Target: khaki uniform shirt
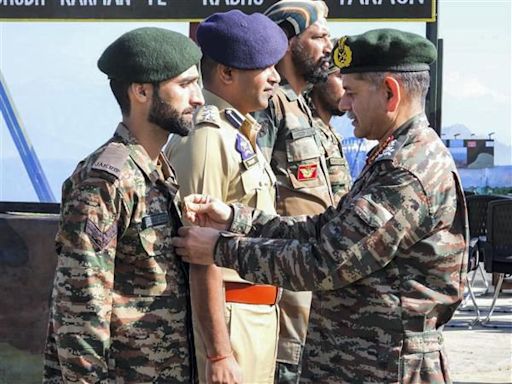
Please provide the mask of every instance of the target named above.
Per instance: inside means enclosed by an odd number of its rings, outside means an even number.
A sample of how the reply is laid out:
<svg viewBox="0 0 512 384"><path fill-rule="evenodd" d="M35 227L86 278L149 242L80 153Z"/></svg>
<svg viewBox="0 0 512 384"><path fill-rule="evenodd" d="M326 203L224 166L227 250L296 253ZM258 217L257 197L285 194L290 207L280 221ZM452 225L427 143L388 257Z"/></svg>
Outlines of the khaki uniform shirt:
<svg viewBox="0 0 512 384"><path fill-rule="evenodd" d="M314 383L450 383L440 327L449 321L463 296L469 235L465 202L460 180L452 157L435 132L429 128L425 115L417 115L394 132L393 139L364 170L340 205L314 217L274 217L249 209L236 207L232 229L255 237L263 233L266 239L222 236L218 243L215 259L217 265L234 267L244 277L258 282L278 284L289 289L318 291L311 314L311 324L306 345L302 381Z"/></svg>
<svg viewBox="0 0 512 384"><path fill-rule="evenodd" d="M80 382L95 383L119 382L128 383L166 382L189 383L195 380L189 298L187 271L171 245L171 238L181 223L175 203L177 187L173 172L163 155L160 155L161 170L155 166L145 150L124 126L120 123L113 138L80 163L63 185L60 227L56 238L58 261L53 288L48 337L45 350L44 383Z"/></svg>
<svg viewBox="0 0 512 384"><path fill-rule="evenodd" d="M225 101L207 90L202 90L207 104L197 111L194 120L194 130L186 137L173 137L165 151L176 170L182 197L192 193L204 193L228 202L238 202L275 214L275 177L269 165L256 144L256 136L259 126L251 116L244 116ZM276 360L278 328L278 308L274 305L231 303L226 303L225 312L233 352L242 370L244 382L273 384ZM197 340L198 330L196 325L196 348L200 382L205 382L203 366L206 366L205 348ZM254 284L242 279L235 270L223 268L222 273L224 282L239 282Z"/></svg>

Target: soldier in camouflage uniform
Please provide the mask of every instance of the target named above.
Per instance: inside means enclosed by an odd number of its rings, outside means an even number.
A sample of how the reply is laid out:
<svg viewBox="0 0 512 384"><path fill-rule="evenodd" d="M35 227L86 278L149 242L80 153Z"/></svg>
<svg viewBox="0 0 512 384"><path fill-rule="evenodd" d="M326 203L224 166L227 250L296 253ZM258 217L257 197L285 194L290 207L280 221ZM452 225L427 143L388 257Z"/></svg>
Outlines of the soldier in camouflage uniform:
<svg viewBox="0 0 512 384"><path fill-rule="evenodd" d="M339 204L340 198L349 191L351 184L351 179L350 172L347 161L343 154L342 144L342 140L341 136L337 134L334 128L330 123L332 116L341 116L345 113L340 109L340 101L344 93L341 76L340 69L331 62L326 82L315 84L308 93L306 98L311 109L316 126L319 127L319 133L324 151L335 205ZM336 40L333 45L338 41Z"/></svg>
<svg viewBox="0 0 512 384"><path fill-rule="evenodd" d="M176 171L182 195L193 193L205 193L229 203L238 202L275 214L275 175L255 142L259 126L249 113L267 107L272 91L281 79L273 66L286 54L287 38L279 27L264 15L257 13L247 15L236 9L225 13L216 13L200 23L197 32L197 40L203 53L201 68L206 105L197 110L194 120L194 130L186 137L173 137L167 149L171 163ZM243 279L233 270L213 267L193 266L190 275L199 381L203 383L217 382L222 378L240 380L233 366L239 363L244 383L273 384L275 374L279 312L276 302L279 297L279 289L270 285L257 285Z"/></svg>
<svg viewBox="0 0 512 384"><path fill-rule="evenodd" d="M428 67L436 59L436 49L429 41L419 35L383 28L343 39L334 54L335 63L342 69L345 92L341 104L353 121L356 136L380 141L369 154L366 167L337 208L330 208L323 214L312 217L277 217L236 205L230 207L218 202L203 204L207 201L199 196L189 198L187 218L202 224L218 228L183 228L178 232L182 237L173 239L178 254L195 263L211 263L236 269L242 277L263 283L271 283L296 290L310 289L317 291L318 307L312 312L301 381L315 383L450 383L441 328L450 319L462 298L465 278L468 234L467 214L460 180L452 157L435 132L429 128L424 112L424 102L429 82ZM229 229L250 236L246 237L219 230L223 223L230 223Z"/></svg>
<svg viewBox="0 0 512 384"><path fill-rule="evenodd" d="M103 53L98 62L99 69L108 75L112 90L121 108L123 117L112 138L81 162L63 185L60 227L56 238L58 258L45 354L44 383L80 382L85 383L189 383L195 381L193 343L190 317L187 268L176 255L171 244L171 236L181 224L176 202L178 189L173 171L160 151L170 133L187 134L191 126L193 110L204 103L199 86L197 65L201 56L199 48L188 38L175 32L158 28L141 28L126 33L113 42Z"/></svg>
<svg viewBox="0 0 512 384"><path fill-rule="evenodd" d="M282 0L266 9L265 14L282 28L288 37L288 51L276 67L282 79L282 83L270 101L267 109L254 115L262 127L257 141L270 163L277 179L277 212L282 215L318 214L335 203L329 180L329 172L322 143L322 132L316 126L310 109L302 94L310 84L326 80L329 63L329 57L332 46L329 37L326 20L328 9L323 1L302 0L298 1ZM307 332L311 300L311 292L292 292L284 290L279 304L281 309L278 361L278 369L276 379L277 383L297 383L300 376L300 363Z"/></svg>

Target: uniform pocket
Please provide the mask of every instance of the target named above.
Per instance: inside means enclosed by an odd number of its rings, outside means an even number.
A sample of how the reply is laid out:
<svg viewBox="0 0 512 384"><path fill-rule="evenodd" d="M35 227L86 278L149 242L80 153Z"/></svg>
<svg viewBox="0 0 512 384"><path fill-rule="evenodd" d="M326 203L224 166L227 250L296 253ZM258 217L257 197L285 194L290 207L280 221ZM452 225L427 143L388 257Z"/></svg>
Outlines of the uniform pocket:
<svg viewBox="0 0 512 384"><path fill-rule="evenodd" d="M287 140L286 145L287 154L287 158L288 162L301 162L307 160L318 158L321 156L321 152L314 137L315 136L307 136L294 140Z"/></svg>
<svg viewBox="0 0 512 384"><path fill-rule="evenodd" d="M441 383L445 383L445 375L441 361L441 351L433 351L435 352L407 354L401 357L401 378L400 383L405 384Z"/></svg>
<svg viewBox="0 0 512 384"><path fill-rule="evenodd" d="M260 182L263 177L261 170L257 164L242 173L241 176L242 183L245 194L253 195L255 190L259 188Z"/></svg>

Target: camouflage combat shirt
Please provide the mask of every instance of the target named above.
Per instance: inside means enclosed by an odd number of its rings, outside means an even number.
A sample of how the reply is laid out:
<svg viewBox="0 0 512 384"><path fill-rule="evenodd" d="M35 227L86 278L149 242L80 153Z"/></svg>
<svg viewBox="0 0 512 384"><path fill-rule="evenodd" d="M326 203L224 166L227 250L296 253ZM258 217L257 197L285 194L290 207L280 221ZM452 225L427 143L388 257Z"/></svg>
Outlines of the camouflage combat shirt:
<svg viewBox="0 0 512 384"><path fill-rule="evenodd" d="M320 118L316 116L313 109L314 124L319 128L319 135L321 139L322 146L324 150L328 173L334 201L334 205L337 205L343 196L350 190L351 182L351 177L348 163L343 153L342 144L342 140L336 133L331 125L326 125Z"/></svg>
<svg viewBox="0 0 512 384"><path fill-rule="evenodd" d="M255 113L255 118L262 127L259 134L258 143L263 153L271 165L277 179L277 189L278 193L277 212L282 215L314 214L323 212L326 208L334 204L324 152L318 130L314 124L311 111L302 95L297 95L289 84L281 84L269 102L268 109Z"/></svg>
<svg viewBox="0 0 512 384"><path fill-rule="evenodd" d="M120 123L113 138L80 163L70 178L63 183L60 229L57 236L58 263L54 283L48 335L45 354L44 383L79 382L100 383L189 383L194 381L192 357L188 283L186 268L175 254L171 242L171 235L178 227L180 220L174 201L177 189L173 172L161 153L158 168L124 125Z"/></svg>
<svg viewBox="0 0 512 384"><path fill-rule="evenodd" d="M320 383L450 383L439 328L451 318L463 295L466 266L468 230L466 209L459 178L451 155L433 130L429 128L425 115L419 115L407 122L394 132L394 138L376 159L365 168L350 191L337 208L329 208L324 214L313 217L282 217L267 215L259 211L236 206L232 230L255 238L223 233L217 244L215 258L216 264L237 269L241 276L254 281L279 285L290 289L318 291L313 304L304 360L302 381Z"/></svg>

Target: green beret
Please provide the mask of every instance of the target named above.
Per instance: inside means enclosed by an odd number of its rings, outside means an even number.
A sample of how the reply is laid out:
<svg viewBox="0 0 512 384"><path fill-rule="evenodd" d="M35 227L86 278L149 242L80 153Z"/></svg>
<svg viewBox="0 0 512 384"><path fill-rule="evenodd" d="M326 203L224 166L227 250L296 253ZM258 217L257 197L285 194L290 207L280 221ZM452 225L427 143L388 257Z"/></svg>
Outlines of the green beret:
<svg viewBox="0 0 512 384"><path fill-rule="evenodd" d="M182 34L167 29L151 27L144 27L127 32L117 39L105 49L98 61L98 68L112 79L139 83L158 82L176 77L192 66L199 63L201 56L201 51L193 41Z"/></svg>
<svg viewBox="0 0 512 384"><path fill-rule="evenodd" d="M340 68L341 73L382 72L405 72L428 71L431 63L435 61L437 57L436 47L426 38L416 34L393 29L375 29L359 35L342 37L332 51L334 64Z"/></svg>

